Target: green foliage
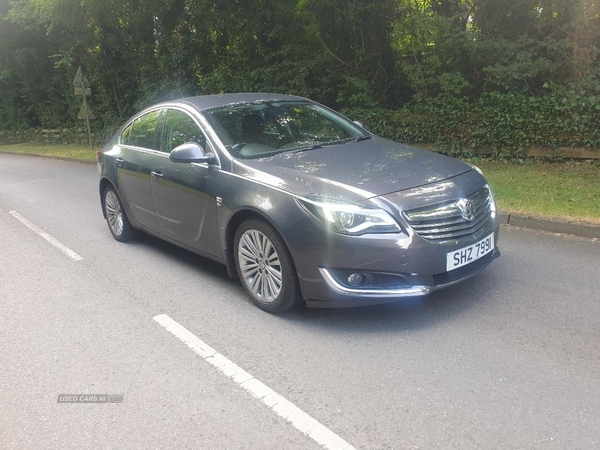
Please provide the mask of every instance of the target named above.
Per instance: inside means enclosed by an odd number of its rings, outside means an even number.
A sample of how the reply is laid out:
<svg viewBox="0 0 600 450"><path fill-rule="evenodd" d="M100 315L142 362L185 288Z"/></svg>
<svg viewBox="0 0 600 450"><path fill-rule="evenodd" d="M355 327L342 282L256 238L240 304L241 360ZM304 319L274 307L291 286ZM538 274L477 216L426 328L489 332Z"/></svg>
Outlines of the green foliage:
<svg viewBox="0 0 600 450"><path fill-rule="evenodd" d="M234 0L218 2L203 0L0 0L0 129L81 128L77 115L82 99L73 95L71 82L78 66L82 65L93 87L89 103L97 118L91 123L96 135L119 124L137 110L152 103L183 96L224 92L263 91L290 93L312 98L335 108L350 108L375 131L399 140L435 144L450 152L470 152L480 148L491 149L497 157L519 153L530 146L599 146L598 129L600 62L600 3L596 0L347 0Z"/></svg>

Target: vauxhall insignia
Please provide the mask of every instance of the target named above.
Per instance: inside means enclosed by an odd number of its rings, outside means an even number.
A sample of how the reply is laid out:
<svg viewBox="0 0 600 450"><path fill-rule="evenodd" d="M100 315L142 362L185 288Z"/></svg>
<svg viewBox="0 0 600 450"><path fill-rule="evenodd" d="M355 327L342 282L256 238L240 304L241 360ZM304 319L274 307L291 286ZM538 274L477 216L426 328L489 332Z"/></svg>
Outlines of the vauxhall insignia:
<svg viewBox="0 0 600 450"><path fill-rule="evenodd" d="M228 274L236 278L257 307L270 313L284 312L303 300L307 307L345 307L379 303L425 295L476 274L499 255L497 244L499 226L495 204L487 182L474 166L378 137L323 106L300 97L271 94L248 93L193 97L157 104L139 112L121 127L111 140L98 154L100 205L111 235L119 242L134 238L134 230L140 230L226 265ZM145 158L145 154L159 150L164 157Z"/></svg>

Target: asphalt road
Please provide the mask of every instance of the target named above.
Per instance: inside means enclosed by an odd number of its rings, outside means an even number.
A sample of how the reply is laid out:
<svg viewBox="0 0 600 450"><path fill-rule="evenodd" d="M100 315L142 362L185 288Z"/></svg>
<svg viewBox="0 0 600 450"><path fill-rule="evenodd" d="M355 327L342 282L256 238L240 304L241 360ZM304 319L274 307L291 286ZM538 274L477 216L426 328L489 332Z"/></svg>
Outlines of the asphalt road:
<svg viewBox="0 0 600 450"><path fill-rule="evenodd" d="M420 300L406 300L390 305L341 310L298 309L276 317L254 308L237 281L228 278L224 267L147 236L125 245L113 240L101 215L95 166L37 158L0 154L0 449L168 449L316 449L320 446L220 372L152 319L165 314L357 449L600 449L600 241L502 227L500 245L503 256L478 277ZM123 403L84 404L56 402L60 394L123 394ZM76 261L18 220L18 215L82 257Z"/></svg>

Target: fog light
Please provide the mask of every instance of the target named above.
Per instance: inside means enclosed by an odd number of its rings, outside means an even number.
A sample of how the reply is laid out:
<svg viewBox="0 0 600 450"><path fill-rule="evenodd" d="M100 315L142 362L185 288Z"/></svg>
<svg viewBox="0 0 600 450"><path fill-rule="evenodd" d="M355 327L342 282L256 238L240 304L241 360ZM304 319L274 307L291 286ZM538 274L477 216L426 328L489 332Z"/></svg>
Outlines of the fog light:
<svg viewBox="0 0 600 450"><path fill-rule="evenodd" d="M363 275L359 273L354 273L348 276L348 283L353 286L357 286L361 285L364 279Z"/></svg>

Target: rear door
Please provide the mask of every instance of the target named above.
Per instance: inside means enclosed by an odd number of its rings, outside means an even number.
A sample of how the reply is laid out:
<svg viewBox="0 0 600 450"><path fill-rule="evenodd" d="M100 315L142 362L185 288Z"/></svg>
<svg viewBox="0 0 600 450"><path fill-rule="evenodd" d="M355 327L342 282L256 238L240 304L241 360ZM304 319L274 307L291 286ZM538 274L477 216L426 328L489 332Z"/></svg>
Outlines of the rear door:
<svg viewBox="0 0 600 450"><path fill-rule="evenodd" d="M169 160L169 154L176 147L187 142L196 142L207 151L212 151L208 146L207 140L198 122L186 111L170 107L165 113L160 154L156 154L152 160L151 185L159 231L163 235L199 250L222 258L222 251L219 244L216 221L216 194L214 190L220 171L218 165L187 163L175 163Z"/></svg>
<svg viewBox="0 0 600 450"><path fill-rule="evenodd" d="M140 116L133 121L124 130L120 138L121 156L116 162L116 170L122 199L126 204L127 209L132 213L136 221L147 228L158 231L158 226L150 182L151 162L154 152L159 148L159 132L158 127L160 115L160 110L154 110Z"/></svg>

